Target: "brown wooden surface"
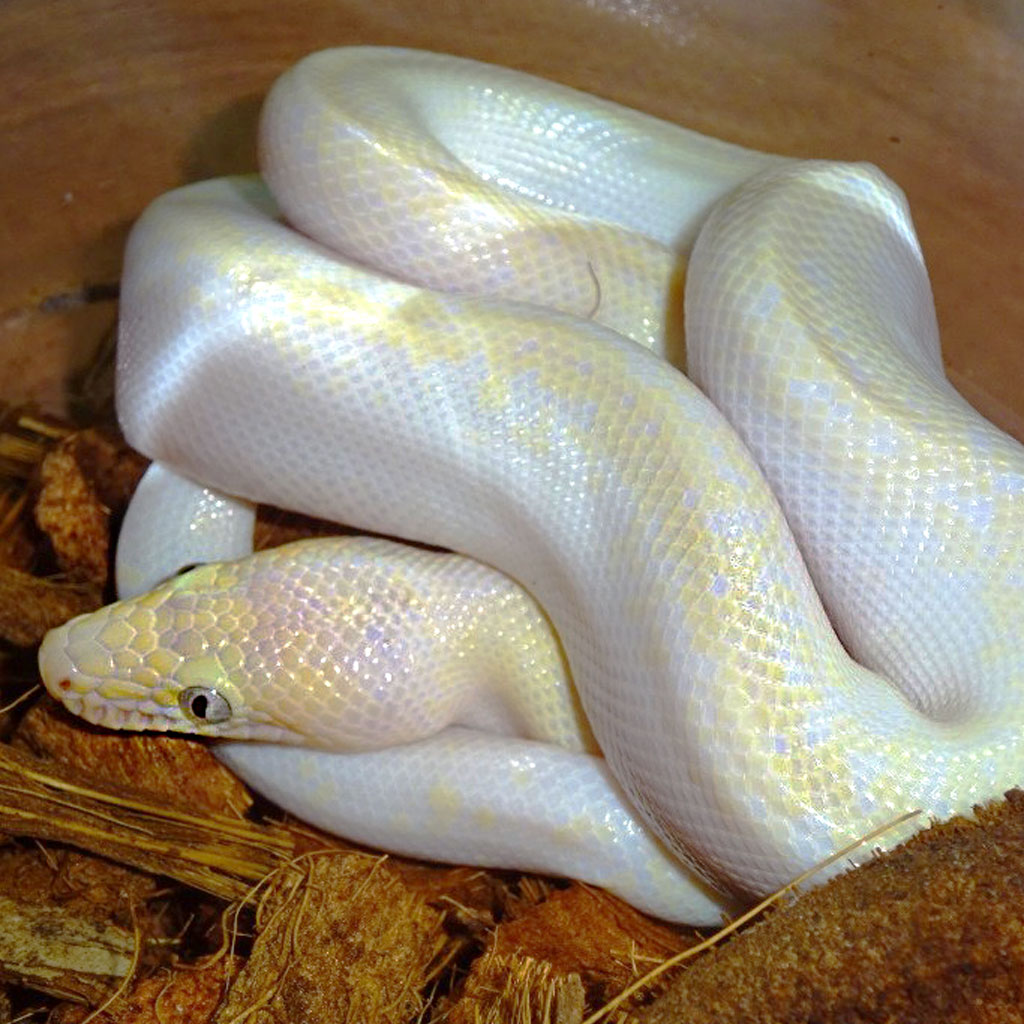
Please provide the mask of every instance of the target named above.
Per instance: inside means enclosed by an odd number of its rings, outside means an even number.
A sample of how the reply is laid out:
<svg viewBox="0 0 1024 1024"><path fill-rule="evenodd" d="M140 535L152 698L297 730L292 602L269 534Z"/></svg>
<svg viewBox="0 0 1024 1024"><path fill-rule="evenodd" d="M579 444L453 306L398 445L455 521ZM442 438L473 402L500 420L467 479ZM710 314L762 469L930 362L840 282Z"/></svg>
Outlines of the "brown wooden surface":
<svg viewBox="0 0 1024 1024"><path fill-rule="evenodd" d="M273 78L293 60L323 46L366 42L421 46L506 63L581 87L741 144L798 155L872 159L908 192L931 271L951 376L972 401L1003 425L1024 438L1024 294L1021 252L1024 211L1024 6L1013 0L858 0L792 0L764 5L747 0L499 0L205 0L5 0L0 6L0 396L60 406L64 378L88 356L113 317L112 303L99 302L54 312L39 308L44 299L117 279L125 230L148 200L180 182L253 167L253 133L260 100Z"/></svg>

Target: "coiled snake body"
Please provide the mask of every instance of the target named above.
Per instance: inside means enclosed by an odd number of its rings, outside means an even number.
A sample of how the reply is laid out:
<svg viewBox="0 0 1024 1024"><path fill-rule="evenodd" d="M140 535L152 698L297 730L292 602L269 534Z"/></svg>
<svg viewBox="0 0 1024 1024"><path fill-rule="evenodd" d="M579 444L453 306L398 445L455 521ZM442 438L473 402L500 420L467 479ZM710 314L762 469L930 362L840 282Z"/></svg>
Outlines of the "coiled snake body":
<svg viewBox="0 0 1024 1024"><path fill-rule="evenodd" d="M665 917L707 921L718 899L700 878L737 893L764 893L895 814L917 808L943 818L1020 782L1023 756L1024 450L967 406L944 377L928 280L905 201L876 168L757 155L522 75L449 57L367 47L325 52L304 60L275 86L263 114L261 168L270 190L251 178L195 184L161 198L145 213L128 246L119 344L118 410L128 441L159 462L148 485L164 521L135 511L122 539L122 584L142 590L181 563L244 551L246 507L223 495L265 502L449 549L485 565L448 555L391 552L387 541L320 542L174 581L56 632L44 644L40 665L50 689L98 722L187 730L356 751L343 755L266 744L230 744L223 756L275 800L354 837L433 857L570 872L614 888ZM201 559L152 540L159 522L230 524ZM675 282L686 259L685 366L693 384L663 357L679 356ZM519 581L555 625L585 722L542 614L495 568Z"/></svg>

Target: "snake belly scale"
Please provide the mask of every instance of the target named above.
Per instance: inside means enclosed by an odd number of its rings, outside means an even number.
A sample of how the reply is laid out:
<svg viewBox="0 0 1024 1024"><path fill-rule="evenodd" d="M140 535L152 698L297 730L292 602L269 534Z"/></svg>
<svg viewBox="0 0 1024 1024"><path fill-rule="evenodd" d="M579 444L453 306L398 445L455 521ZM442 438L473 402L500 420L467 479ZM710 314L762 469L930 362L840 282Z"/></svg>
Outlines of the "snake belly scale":
<svg viewBox="0 0 1024 1024"><path fill-rule="evenodd" d="M253 179L226 179L185 187L154 202L132 233L126 263L118 362L118 410L127 437L171 478L186 478L238 500L265 501L365 529L451 549L515 578L551 618L587 720L613 778L651 833L646 863L675 854L718 888L746 894L768 892L874 826L915 807L939 817L967 809L1021 781L1021 613L1024 610L1024 451L986 422L944 380L927 275L904 200L890 181L869 165L796 162L737 149L527 76L438 55L375 48L324 51L299 64L272 90L263 121L261 170L271 191ZM70 623L45 642L41 663L50 688L107 724L159 724L160 715L138 712L184 641L157 631L147 677L124 625L148 601L151 608L205 586L202 575L174 582L103 613L102 632ZM246 668L262 627L231 656L189 658L182 684L228 695L229 719L243 736L248 708L266 737L326 745L315 729L292 729L273 709L312 700L312 721L359 703L340 681L325 704L317 673L335 671L312 657L292 667L310 675L285 685L285 674L260 682ZM481 737L556 747L593 763L585 742L521 726L511 703L469 701L441 727L429 771L450 783L447 811L459 810L468 764L452 754ZM333 817L316 760L323 752L232 743L223 756L288 806L342 831L359 826ZM689 258L685 304L687 369L696 384L665 362L667 307L680 261ZM357 753L388 741L375 731L337 740L345 758L415 757L418 738L405 747ZM514 785L495 790L473 825L496 864L501 807ZM239 597L229 588L210 606L197 650L216 650L221 623ZM711 917L713 902L696 879L694 902L669 908L646 896L634 900L678 919ZM570 807L584 783L569 770L554 769L548 798ZM468 828L447 813L439 800L436 830ZM191 722L196 731L232 735L218 722Z"/></svg>

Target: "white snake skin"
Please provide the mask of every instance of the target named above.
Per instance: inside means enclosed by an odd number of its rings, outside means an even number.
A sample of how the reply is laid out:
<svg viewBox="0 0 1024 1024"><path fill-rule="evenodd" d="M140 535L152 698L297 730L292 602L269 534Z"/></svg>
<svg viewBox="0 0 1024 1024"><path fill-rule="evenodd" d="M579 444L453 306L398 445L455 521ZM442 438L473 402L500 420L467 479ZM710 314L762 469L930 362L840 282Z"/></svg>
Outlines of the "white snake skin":
<svg viewBox="0 0 1024 1024"><path fill-rule="evenodd" d="M224 492L463 552L519 580L552 620L606 764L642 818L671 849L722 890L766 893L872 827L914 807L945 818L1022 781L1021 624L1024 607L1024 450L967 407L944 378L927 274L902 195L871 166L798 162L750 153L527 76L433 54L359 47L308 57L274 86L264 114L261 167L274 199L255 180L227 179L186 187L153 203L131 236L123 288L117 406L128 441L161 463L172 490L182 475ZM425 856L569 872L609 886L655 914L707 923L718 912L711 894L639 827L581 739L476 691L428 737L391 750L349 754L231 743L224 758L284 806L343 833ZM197 612L208 569L50 634L40 656L46 685L73 708L107 724L282 738L357 750L387 742L384 714L356 736L319 725L367 704L366 689L280 632L300 592L319 615L323 596L275 560L268 618L239 610L251 595L235 578ZM678 353L672 310L680 261L690 249L685 302L687 371L709 398L658 356ZM122 566L147 586L176 565L144 563L145 523L137 518ZM362 623L367 657L386 660L398 633L369 629L349 590L342 618ZM526 688L526 704L571 710L568 682ZM455 634L449 626L411 633L425 664ZM179 704L183 684L212 699L203 722ZM457 686L444 672L417 699L440 700ZM289 671L265 676L258 651L273 650ZM578 851L575 862L544 858L559 843Z"/></svg>

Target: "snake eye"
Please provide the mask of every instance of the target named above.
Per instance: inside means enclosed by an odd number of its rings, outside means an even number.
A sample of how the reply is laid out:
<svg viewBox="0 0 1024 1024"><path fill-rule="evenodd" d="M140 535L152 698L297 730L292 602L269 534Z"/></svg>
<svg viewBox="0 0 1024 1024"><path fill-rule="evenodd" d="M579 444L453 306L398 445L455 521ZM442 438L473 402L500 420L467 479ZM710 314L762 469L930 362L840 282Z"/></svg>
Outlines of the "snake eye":
<svg viewBox="0 0 1024 1024"><path fill-rule="evenodd" d="M226 721L232 716L232 709L227 699L215 689L204 687L189 687L180 694L178 700L179 707L189 719L200 724L214 724Z"/></svg>

